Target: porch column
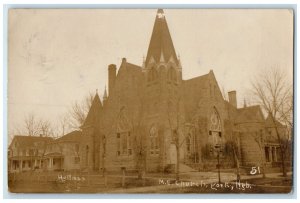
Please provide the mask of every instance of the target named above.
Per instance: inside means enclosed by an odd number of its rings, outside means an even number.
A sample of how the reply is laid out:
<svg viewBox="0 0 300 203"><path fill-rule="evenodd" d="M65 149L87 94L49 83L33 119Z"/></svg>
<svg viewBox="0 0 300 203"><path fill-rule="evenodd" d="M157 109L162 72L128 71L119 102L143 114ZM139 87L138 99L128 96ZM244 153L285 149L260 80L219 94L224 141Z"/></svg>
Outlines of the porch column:
<svg viewBox="0 0 300 203"><path fill-rule="evenodd" d="M18 162L20 163L19 166L20 171L22 171L22 167L23 163L22 165L23 161L21 160Z"/></svg>
<svg viewBox="0 0 300 203"><path fill-rule="evenodd" d="M269 155L269 161L272 162L273 161L272 156L272 147L270 146L268 151Z"/></svg>
<svg viewBox="0 0 300 203"><path fill-rule="evenodd" d="M277 147L274 147L274 161L277 161Z"/></svg>
<svg viewBox="0 0 300 203"><path fill-rule="evenodd" d="M41 158L39 161L39 167L41 170Z"/></svg>

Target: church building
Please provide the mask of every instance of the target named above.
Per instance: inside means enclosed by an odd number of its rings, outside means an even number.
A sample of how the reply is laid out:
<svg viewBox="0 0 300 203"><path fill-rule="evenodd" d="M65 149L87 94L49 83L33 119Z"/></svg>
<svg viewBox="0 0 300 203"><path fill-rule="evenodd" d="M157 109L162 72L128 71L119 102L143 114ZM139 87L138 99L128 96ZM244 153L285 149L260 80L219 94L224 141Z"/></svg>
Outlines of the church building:
<svg viewBox="0 0 300 203"><path fill-rule="evenodd" d="M119 68L114 64L108 65L108 92L105 91L102 103L97 93L82 128L81 157L81 166L96 170L103 170L138 169L143 168L147 171L162 171L174 168L178 164L184 164L199 169L215 167L217 154L219 155L224 166L231 167L238 163L244 165L259 165L265 160L266 152L259 140L263 140L265 132L265 118L259 106L245 106L241 108L237 107L236 90L228 93L229 101L224 100L212 69L209 73L191 79L183 80L182 73L187 67L182 67L180 60L176 53L163 9L158 9L146 58L141 66L132 64L124 57ZM274 143L275 153L278 153L278 144Z"/></svg>

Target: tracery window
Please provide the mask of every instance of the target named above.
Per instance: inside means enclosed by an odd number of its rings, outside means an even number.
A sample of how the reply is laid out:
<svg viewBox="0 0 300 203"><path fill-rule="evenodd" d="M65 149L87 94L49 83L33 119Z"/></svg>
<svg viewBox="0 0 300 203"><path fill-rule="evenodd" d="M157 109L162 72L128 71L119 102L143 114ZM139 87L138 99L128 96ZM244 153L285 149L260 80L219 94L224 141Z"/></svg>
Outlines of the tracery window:
<svg viewBox="0 0 300 203"><path fill-rule="evenodd" d="M221 122L220 117L215 107L214 106L212 113L210 117L209 136L209 138L211 142L211 144L216 145L220 145L221 143L222 134L221 129Z"/></svg>
<svg viewBox="0 0 300 203"><path fill-rule="evenodd" d="M129 132L120 132L122 133L117 133L117 154L118 156L123 155L132 155L132 142L131 133Z"/></svg>
<svg viewBox="0 0 300 203"><path fill-rule="evenodd" d="M153 155L159 154L159 142L158 131L156 126L152 126L150 129L150 133L149 131L150 137L150 154Z"/></svg>

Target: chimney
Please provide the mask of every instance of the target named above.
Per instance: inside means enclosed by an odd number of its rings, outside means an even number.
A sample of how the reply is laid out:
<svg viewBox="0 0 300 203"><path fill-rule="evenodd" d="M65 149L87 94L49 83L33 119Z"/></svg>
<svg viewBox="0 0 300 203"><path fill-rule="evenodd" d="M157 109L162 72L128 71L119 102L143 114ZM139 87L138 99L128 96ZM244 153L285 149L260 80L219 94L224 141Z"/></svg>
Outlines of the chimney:
<svg viewBox="0 0 300 203"><path fill-rule="evenodd" d="M116 76L116 65L114 64L110 64L108 67L108 84L109 82L108 87L108 95L110 96L115 84Z"/></svg>
<svg viewBox="0 0 300 203"><path fill-rule="evenodd" d="M237 104L236 91L230 91L229 93L228 91L229 102L230 104L237 108Z"/></svg>

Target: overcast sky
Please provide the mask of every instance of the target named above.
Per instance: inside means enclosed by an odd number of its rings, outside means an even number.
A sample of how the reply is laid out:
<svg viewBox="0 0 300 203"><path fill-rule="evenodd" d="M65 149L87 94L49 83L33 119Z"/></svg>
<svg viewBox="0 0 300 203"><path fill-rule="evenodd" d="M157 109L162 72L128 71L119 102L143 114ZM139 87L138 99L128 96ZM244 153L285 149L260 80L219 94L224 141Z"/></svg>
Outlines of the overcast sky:
<svg viewBox="0 0 300 203"><path fill-rule="evenodd" d="M9 11L8 74L8 103L9 131L16 126L23 125L24 116L30 112L55 122L60 115L67 111L75 100L80 100L90 92L95 93L97 88L101 98L107 81L107 66L112 63L120 65L122 57L126 57L128 62L142 66L143 56L146 56L157 10L136 9L132 10L85 9L56 9L19 9ZM164 9L176 52L180 55L183 72L183 78L188 79L206 74L212 69L222 90L237 90L238 101L241 106L249 91L251 78L265 68L273 66L282 67L292 82L293 56L293 16L290 10L229 10L201 9L195 10L173 9Z"/></svg>

